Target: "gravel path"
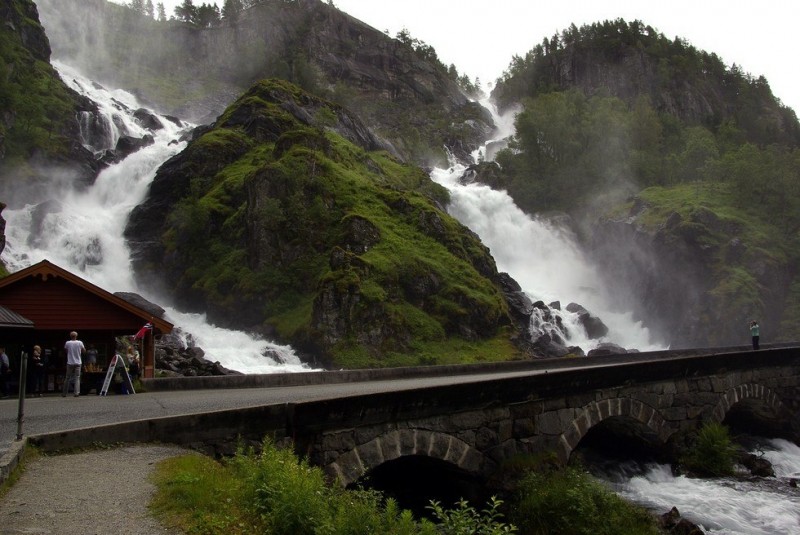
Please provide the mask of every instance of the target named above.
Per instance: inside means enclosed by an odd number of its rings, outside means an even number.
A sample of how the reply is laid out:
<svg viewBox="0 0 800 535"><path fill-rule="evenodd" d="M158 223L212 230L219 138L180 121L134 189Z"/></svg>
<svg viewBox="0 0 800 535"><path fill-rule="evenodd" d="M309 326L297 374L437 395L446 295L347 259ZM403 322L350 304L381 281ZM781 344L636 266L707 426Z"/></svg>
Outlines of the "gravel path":
<svg viewBox="0 0 800 535"><path fill-rule="evenodd" d="M150 535L175 532L163 527L149 515L147 505L156 489L149 479L155 463L163 459L184 454L191 451L174 446L162 445L131 446L54 456L43 456L26 464L25 471L17 482L0 501L0 534L68 534L105 535L113 533L132 535Z"/></svg>

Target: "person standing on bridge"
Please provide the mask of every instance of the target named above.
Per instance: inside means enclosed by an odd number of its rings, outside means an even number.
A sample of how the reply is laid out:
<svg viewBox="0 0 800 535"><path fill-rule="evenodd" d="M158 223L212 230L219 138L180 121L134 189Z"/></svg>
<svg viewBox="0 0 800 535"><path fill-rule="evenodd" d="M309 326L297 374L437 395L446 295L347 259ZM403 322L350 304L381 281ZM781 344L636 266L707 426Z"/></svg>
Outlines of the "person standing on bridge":
<svg viewBox="0 0 800 535"><path fill-rule="evenodd" d="M86 349L82 341L77 339L78 334L75 330L70 333L70 340L65 343L65 348L67 355L67 365L66 374L63 386L62 397L66 397L69 389L70 379L74 378L74 396L77 397L80 395L80 378L82 362L81 356L86 353Z"/></svg>
<svg viewBox="0 0 800 535"><path fill-rule="evenodd" d="M753 350L759 350L759 323L755 320L750 321L750 331L751 333Z"/></svg>

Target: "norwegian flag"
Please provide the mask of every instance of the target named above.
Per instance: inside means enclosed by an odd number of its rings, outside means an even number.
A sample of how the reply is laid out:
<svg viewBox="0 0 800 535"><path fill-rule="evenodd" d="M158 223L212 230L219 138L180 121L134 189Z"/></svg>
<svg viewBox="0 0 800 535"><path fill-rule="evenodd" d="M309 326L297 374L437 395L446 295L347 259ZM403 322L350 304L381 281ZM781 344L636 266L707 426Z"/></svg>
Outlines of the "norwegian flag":
<svg viewBox="0 0 800 535"><path fill-rule="evenodd" d="M148 331L153 329L151 328L153 328L152 324L148 322L138 331L134 337L134 340L138 340L144 338Z"/></svg>

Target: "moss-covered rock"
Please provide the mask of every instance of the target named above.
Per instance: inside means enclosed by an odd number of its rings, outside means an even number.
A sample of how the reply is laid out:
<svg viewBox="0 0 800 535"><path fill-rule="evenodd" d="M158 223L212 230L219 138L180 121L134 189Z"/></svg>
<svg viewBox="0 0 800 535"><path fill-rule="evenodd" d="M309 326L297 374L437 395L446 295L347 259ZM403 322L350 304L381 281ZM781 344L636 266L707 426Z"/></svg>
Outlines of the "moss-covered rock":
<svg viewBox="0 0 800 535"><path fill-rule="evenodd" d="M133 212L126 234L135 251L136 269L143 282L159 279L179 304L207 312L212 322L265 332L332 366L349 367L507 359L518 353L509 341L514 332L494 261L477 237L440 208L448 195L420 169L402 164L387 151L375 151L380 145L359 120L341 107L312 96L286 82L271 80L257 83L224 112L212 127L199 131L187 148L160 168L146 202Z"/></svg>

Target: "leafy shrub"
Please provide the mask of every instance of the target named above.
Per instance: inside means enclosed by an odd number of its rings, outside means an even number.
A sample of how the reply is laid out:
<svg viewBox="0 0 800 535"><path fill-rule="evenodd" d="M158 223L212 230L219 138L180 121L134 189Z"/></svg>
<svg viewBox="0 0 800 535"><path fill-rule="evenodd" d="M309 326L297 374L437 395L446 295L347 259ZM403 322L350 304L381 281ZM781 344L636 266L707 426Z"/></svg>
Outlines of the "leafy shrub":
<svg viewBox="0 0 800 535"><path fill-rule="evenodd" d="M658 533L654 518L644 509L629 503L580 470L573 468L545 473L530 473L521 480L510 519L523 535L596 535L628 533L643 535Z"/></svg>
<svg viewBox="0 0 800 535"><path fill-rule="evenodd" d="M439 503L434 501L429 508L440 522L439 534L444 535L497 535L516 532L517 528L511 524L502 523L502 515L498 510L503 502L493 497L487 508L479 512L464 500L459 501L456 509L448 510L443 509Z"/></svg>
<svg viewBox="0 0 800 535"><path fill-rule="evenodd" d="M715 422L705 424L700 430L693 444L682 458L682 463L688 471L699 476L718 477L732 475L734 471L735 449L732 443L728 429L723 425Z"/></svg>

